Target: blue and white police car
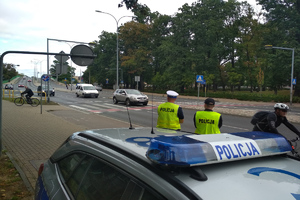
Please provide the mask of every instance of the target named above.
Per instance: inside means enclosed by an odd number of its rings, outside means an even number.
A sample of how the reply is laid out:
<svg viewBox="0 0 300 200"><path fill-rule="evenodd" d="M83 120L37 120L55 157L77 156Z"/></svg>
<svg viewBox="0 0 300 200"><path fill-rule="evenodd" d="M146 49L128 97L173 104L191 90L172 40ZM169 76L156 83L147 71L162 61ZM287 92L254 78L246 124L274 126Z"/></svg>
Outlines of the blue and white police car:
<svg viewBox="0 0 300 200"><path fill-rule="evenodd" d="M289 155L292 149L288 141L282 136L270 133L256 132L248 132L208 135L197 135L184 132L163 129L141 128L134 129L109 129L89 130L75 133L66 140L50 158L50 159L40 166L38 179L36 185L36 192L35 199L98 199L128 199L133 200L138 199L145 200L164 199L173 200L196 199L212 199L249 200L268 199L291 200L300 199L300 160Z"/></svg>

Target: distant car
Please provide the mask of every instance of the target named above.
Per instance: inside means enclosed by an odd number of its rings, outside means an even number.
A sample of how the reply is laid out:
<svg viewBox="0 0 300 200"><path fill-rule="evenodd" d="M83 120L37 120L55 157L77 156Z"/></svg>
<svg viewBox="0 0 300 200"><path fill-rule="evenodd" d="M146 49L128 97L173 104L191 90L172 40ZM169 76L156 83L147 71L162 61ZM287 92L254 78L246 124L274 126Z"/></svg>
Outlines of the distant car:
<svg viewBox="0 0 300 200"><path fill-rule="evenodd" d="M46 85L47 86L43 85L42 87L42 91L41 88L41 86L39 85L37 89L38 96L39 95L43 94L41 95L44 96L45 96L46 93L48 97L48 86ZM50 91L49 89L50 96L55 96L55 92L54 87L53 89L50 85Z"/></svg>
<svg viewBox="0 0 300 200"><path fill-rule="evenodd" d="M76 89L76 96L78 97L82 96L83 97L93 97L98 98L99 94L99 93L96 89L92 84L77 84Z"/></svg>
<svg viewBox="0 0 300 200"><path fill-rule="evenodd" d="M8 89L13 90L13 85L11 84L6 84L5 87L5 89Z"/></svg>
<svg viewBox="0 0 300 200"><path fill-rule="evenodd" d="M29 82L31 82L30 78L28 81Z"/></svg>
<svg viewBox="0 0 300 200"><path fill-rule="evenodd" d="M160 200L164 199L173 200L208 199L252 200L261 199L292 200L299 199L300 160L288 155L293 149L286 139L278 134L258 132L248 132L202 135L172 130L153 128L138 128L132 129L126 128L118 129L111 129L87 130L72 134L39 169L35 190L35 199L86 199L90 200L103 199L115 200L119 199L142 200Z"/></svg>
<svg viewBox="0 0 300 200"><path fill-rule="evenodd" d="M142 93L138 90L134 89L117 89L113 94L113 103L116 104L119 102L126 102L124 103L128 106L135 104L140 104L147 105L148 103L148 96Z"/></svg>
<svg viewBox="0 0 300 200"><path fill-rule="evenodd" d="M24 87L24 85L20 84L19 83L18 87Z"/></svg>
<svg viewBox="0 0 300 200"><path fill-rule="evenodd" d="M95 86L96 90L98 91L102 91L102 87L100 86Z"/></svg>

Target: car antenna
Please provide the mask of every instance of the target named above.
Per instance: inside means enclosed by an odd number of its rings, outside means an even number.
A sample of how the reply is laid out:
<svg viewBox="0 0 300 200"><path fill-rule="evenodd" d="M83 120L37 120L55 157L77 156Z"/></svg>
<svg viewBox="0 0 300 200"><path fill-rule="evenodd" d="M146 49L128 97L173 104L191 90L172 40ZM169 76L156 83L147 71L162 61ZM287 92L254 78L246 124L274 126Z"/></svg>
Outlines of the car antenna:
<svg viewBox="0 0 300 200"><path fill-rule="evenodd" d="M126 105L128 115L129 119L130 125L129 129L134 129L134 127L132 127L132 125L129 113L128 109L128 105Z"/></svg>
<svg viewBox="0 0 300 200"><path fill-rule="evenodd" d="M155 134L153 127L153 111L154 113L153 108L153 90L152 93L152 127L151 134Z"/></svg>

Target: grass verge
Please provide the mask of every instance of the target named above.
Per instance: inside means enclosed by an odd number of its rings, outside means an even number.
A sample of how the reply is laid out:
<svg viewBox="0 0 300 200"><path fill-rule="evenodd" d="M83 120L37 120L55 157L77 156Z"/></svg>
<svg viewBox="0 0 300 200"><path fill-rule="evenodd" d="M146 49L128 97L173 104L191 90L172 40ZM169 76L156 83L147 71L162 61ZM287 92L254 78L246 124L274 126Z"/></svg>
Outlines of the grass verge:
<svg viewBox="0 0 300 200"><path fill-rule="evenodd" d="M0 156L0 200L32 200L34 195L27 189L23 181L20 176L20 175L7 155L5 150L2 151L2 156Z"/></svg>

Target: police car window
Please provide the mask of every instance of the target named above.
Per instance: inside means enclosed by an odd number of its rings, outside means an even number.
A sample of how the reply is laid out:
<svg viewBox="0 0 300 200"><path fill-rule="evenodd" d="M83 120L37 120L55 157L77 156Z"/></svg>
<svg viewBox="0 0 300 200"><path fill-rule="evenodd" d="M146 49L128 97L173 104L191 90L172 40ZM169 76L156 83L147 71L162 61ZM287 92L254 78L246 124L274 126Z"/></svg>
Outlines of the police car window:
<svg viewBox="0 0 300 200"><path fill-rule="evenodd" d="M83 154L74 154L70 156L69 156L58 162L58 163L60 170L61 173L64 179L67 180L77 165L80 163L84 156Z"/></svg>
<svg viewBox="0 0 300 200"><path fill-rule="evenodd" d="M85 199L89 200L104 199L121 199L126 188L130 181L130 178L121 173L117 170L103 162L99 161L101 160L94 159L92 164L88 170L82 182L82 185L78 193L77 199Z"/></svg>
<svg viewBox="0 0 300 200"><path fill-rule="evenodd" d="M130 198L128 199L138 199L145 200L164 199L150 188L144 187L145 186L141 183L138 184L138 181L133 181L131 177L103 161L86 155L80 154L74 154L58 162L58 164L65 183L72 195L75 199L89 200L108 199L120 199L125 196Z"/></svg>

